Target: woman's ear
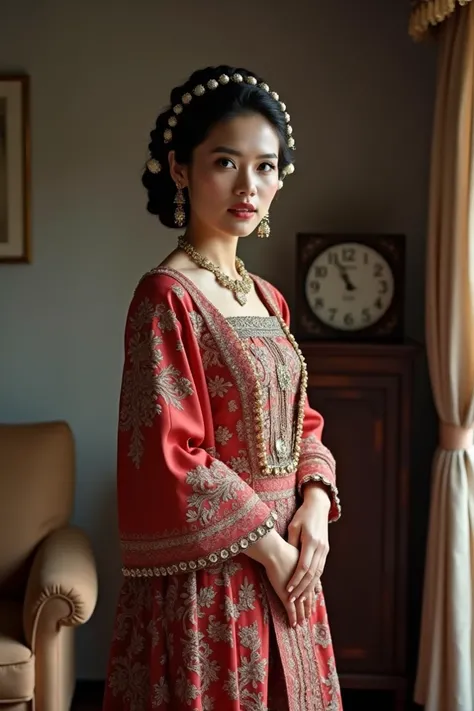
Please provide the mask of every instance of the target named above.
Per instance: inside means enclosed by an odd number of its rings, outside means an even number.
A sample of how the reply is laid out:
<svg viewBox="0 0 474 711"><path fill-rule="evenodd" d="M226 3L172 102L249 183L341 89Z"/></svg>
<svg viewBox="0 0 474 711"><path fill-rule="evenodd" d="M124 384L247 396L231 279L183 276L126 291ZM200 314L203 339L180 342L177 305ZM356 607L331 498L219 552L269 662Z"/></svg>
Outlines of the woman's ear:
<svg viewBox="0 0 474 711"><path fill-rule="evenodd" d="M174 150L171 150L168 155L169 166L170 170L170 174L175 184L182 188L188 187L188 166L180 164L176 161L175 152Z"/></svg>

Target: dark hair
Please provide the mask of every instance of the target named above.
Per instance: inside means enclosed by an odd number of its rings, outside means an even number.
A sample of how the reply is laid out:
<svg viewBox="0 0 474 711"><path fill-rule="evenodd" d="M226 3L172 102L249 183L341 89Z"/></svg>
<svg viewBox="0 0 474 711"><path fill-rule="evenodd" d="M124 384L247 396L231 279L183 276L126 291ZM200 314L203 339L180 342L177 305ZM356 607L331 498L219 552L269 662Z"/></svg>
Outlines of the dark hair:
<svg viewBox="0 0 474 711"><path fill-rule="evenodd" d="M293 152L288 143L288 126L284 106L265 89L258 85L264 83L260 77L245 69L224 66L210 67L194 72L185 84L172 90L170 97L170 106L157 117L155 128L150 132L149 156L159 161L161 168L159 173L151 172L146 166L141 180L148 193L147 211L157 216L164 225L171 228L176 227L174 220L174 200L176 193L176 186L170 175L168 156L170 150L175 150L177 163L191 164L193 150L203 142L214 125L223 120L228 120L244 113L259 113L267 119L276 130L280 140L279 165L279 176L283 179L285 170L293 162ZM220 85L215 89L208 89L207 85L210 80L218 81L222 75L232 76L239 73L243 78L242 82L229 81L226 85ZM172 108L179 104L183 106L183 111L176 116L176 126L171 126L172 138L167 144L164 139L165 130L170 129L169 119L175 116ZM197 85L202 85L205 89L203 96L192 95L191 103L183 105L182 98L187 92L191 94ZM186 225L189 218L189 201L185 190L186 203L184 207L186 216ZM257 85L245 81L247 77L255 77Z"/></svg>

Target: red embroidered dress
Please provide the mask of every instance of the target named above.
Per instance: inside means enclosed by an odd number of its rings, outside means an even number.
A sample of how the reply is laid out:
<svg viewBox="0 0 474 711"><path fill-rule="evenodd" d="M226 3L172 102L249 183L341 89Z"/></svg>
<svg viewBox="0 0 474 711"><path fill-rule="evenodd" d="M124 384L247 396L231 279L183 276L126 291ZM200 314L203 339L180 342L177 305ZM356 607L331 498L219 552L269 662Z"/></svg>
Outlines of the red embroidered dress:
<svg viewBox="0 0 474 711"><path fill-rule="evenodd" d="M120 407L118 450L118 505L124 580L120 595L109 665L104 711L340 711L342 706L323 594L319 594L313 618L292 630L284 609L265 577L264 568L242 552L275 526L283 536L300 502L301 486L311 479L325 482L331 497L330 521L340 516L333 457L321 443L322 419L300 395L301 360L287 333L288 307L280 294L269 284L255 277L255 285L271 316L225 318L186 277L174 269L155 268L138 285L129 310L125 338L125 360Z"/></svg>

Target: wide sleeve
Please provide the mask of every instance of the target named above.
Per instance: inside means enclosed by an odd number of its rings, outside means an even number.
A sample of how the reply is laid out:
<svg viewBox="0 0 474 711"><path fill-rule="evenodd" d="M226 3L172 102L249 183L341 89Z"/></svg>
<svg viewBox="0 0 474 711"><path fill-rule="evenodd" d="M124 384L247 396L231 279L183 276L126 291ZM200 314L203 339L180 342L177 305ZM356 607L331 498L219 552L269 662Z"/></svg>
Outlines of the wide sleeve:
<svg viewBox="0 0 474 711"><path fill-rule="evenodd" d="M324 420L321 414L310 406L308 396L306 396L300 458L297 473L297 484L299 493L302 497L304 486L310 482L316 482L322 484L326 489L331 501L331 506L329 514L329 522L335 522L340 518L341 508L338 490L336 484L336 463L331 451L323 444L322 437L324 426ZM275 294L281 313L286 324L290 327L290 312L285 299L275 288Z"/></svg>
<svg viewBox="0 0 474 711"><path fill-rule="evenodd" d="M211 407L200 350L193 326L199 318L189 294L168 275L151 273L140 282L129 309L125 332L125 358L120 403L118 443L118 503L123 572L126 576L160 576L204 568L242 552L274 527L274 514L243 479L215 456L215 443Z"/></svg>

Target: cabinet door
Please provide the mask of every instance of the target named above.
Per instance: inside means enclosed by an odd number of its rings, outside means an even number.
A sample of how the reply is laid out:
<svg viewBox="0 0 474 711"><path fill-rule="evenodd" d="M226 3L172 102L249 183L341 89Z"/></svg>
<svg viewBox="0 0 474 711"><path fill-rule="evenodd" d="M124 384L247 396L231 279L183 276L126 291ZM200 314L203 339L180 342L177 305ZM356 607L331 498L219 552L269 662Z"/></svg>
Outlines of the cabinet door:
<svg viewBox="0 0 474 711"><path fill-rule="evenodd" d="M323 582L338 667L340 674L381 674L393 671L396 663L396 624L397 496L398 386L396 376L339 376L310 374L308 393L311 405L321 413L326 421L322 439L335 455L337 478L342 507L342 518L330 527L330 551Z"/></svg>

